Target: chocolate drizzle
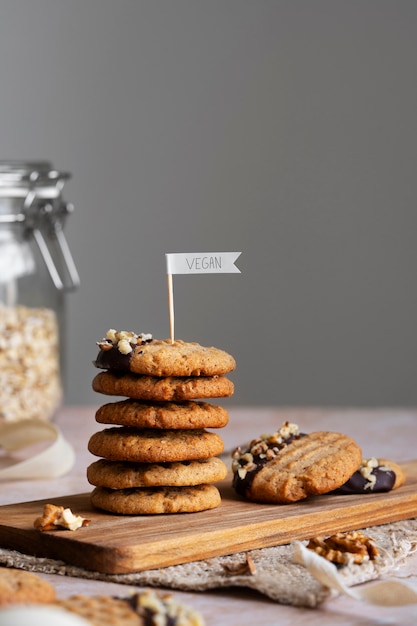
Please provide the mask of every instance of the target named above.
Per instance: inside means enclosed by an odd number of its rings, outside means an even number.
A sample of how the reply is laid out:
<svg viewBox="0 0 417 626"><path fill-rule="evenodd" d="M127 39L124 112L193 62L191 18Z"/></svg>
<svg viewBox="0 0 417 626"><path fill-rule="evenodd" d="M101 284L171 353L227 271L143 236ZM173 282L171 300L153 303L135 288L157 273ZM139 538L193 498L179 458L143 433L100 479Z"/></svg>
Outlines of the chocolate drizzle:
<svg viewBox="0 0 417 626"><path fill-rule="evenodd" d="M375 476L375 484L371 487L368 479L363 476L359 469L354 473L346 483L331 493L345 495L374 493L390 491L393 487L396 479L395 472L391 470L383 470L379 467L374 467L371 473Z"/></svg>

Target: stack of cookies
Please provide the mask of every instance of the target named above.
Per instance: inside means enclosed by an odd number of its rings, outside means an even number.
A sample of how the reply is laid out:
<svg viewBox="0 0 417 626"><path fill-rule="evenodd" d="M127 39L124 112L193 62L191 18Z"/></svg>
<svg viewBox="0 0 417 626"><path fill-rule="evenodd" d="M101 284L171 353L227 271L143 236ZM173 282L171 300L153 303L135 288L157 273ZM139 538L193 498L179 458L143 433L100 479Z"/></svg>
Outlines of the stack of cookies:
<svg viewBox="0 0 417 626"><path fill-rule="evenodd" d="M113 513L130 515L193 512L214 508L220 504L220 492L213 483L226 478L227 466L216 456L223 452L224 444L220 435L205 429L223 428L228 422L228 412L222 407L206 401L206 399L232 396L234 389L233 382L224 375L235 369L235 361L232 356L219 349L179 340L154 340L151 335L110 329L98 345L100 350L94 365L103 370L93 379L93 389L99 393L127 398L101 406L96 413L96 421L109 427L92 435L88 444L89 451L100 458L87 468L87 479L95 487L91 495L91 503L96 507Z"/></svg>

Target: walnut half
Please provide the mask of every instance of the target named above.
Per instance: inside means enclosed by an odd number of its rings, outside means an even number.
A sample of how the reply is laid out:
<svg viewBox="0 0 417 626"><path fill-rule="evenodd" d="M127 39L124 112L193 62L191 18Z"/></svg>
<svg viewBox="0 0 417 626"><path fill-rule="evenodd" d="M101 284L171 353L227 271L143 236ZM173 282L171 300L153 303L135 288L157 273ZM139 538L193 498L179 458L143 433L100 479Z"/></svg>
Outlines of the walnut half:
<svg viewBox="0 0 417 626"><path fill-rule="evenodd" d="M354 563L359 564L376 558L379 553L379 551L371 539L359 531L355 531L344 533L340 532L328 537L318 537L310 539L307 547L332 562L338 564L343 564Z"/></svg>

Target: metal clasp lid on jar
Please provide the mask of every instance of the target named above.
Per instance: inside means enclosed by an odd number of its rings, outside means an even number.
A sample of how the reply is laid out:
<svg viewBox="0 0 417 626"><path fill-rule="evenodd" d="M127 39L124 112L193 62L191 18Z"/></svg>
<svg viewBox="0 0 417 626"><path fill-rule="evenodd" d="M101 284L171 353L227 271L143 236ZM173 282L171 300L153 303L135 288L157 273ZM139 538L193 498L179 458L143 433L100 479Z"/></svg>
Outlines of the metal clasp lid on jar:
<svg viewBox="0 0 417 626"><path fill-rule="evenodd" d="M0 161L0 200L3 204L3 208L0 212L0 224L21 224L24 231L25 238L35 240L49 273L53 283L58 290L67 291L76 289L79 285L80 281L76 266L63 231L67 216L73 211L73 205L64 201L61 195L62 189L66 181L70 178L70 174L53 169L49 162L41 162Z"/></svg>

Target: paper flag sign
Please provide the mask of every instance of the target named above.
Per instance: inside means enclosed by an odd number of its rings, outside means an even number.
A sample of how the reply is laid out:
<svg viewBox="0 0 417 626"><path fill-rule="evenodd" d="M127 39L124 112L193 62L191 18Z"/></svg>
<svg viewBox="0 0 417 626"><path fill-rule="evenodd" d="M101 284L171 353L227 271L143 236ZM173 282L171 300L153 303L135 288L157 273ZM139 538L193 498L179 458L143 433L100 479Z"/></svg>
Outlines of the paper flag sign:
<svg viewBox="0 0 417 626"><path fill-rule="evenodd" d="M173 274L201 274L224 273L241 273L238 267L234 263L242 252L209 252L207 253L169 253L165 255L166 259L168 290L168 296L171 342L174 343L174 309L173 286Z"/></svg>
<svg viewBox="0 0 417 626"><path fill-rule="evenodd" d="M240 273L239 268L233 265L242 252L210 252L206 253L182 253L166 254L167 274L193 274L216 273Z"/></svg>

